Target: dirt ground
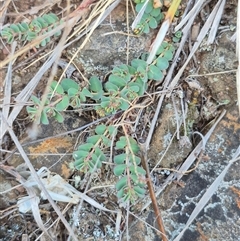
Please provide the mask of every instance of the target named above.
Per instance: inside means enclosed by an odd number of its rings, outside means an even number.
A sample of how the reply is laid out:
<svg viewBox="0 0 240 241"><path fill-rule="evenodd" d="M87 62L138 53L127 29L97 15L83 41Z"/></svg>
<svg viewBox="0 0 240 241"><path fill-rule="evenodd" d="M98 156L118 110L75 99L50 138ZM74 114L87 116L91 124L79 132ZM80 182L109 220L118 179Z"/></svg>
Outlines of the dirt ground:
<svg viewBox="0 0 240 241"><path fill-rule="evenodd" d="M236 73L238 61L236 55L236 41L230 40L236 30L237 8L237 1L227 1L214 44L210 45L202 44L188 65L179 82L173 97L165 99L159 115L147 156L153 185L156 192L158 205L161 211L168 240L173 240L184 228L189 218L205 192L218 177L238 150L240 143L240 121L237 104ZM162 240L157 229L156 219L148 193L128 210L118 202L114 185L116 179L109 164L105 164L91 179L89 196L110 210L121 210L120 233L115 232L116 214L99 210L85 201L77 217L73 223L77 205L58 202L58 206L71 226L75 226L75 233L79 240L155 240ZM40 125L36 141L28 138L28 129L32 124L24 107L11 126L36 170L46 166L52 173L58 173L62 178L82 192L88 184L88 178L72 168L72 152L86 139L87 133L91 131L91 124L85 132L79 128L96 120L96 113L89 111L84 112L68 110L64 114L64 122L61 124L51 119L49 125ZM95 74L105 81L113 67L137 57L149 49L157 33L157 29L139 36L121 34L127 31L127 21L131 24L135 17L129 3L129 12L126 14L126 4L123 0L93 33L86 45L75 57L71 66L73 70L69 76L79 82L84 81L77 71L80 70L86 79ZM240 241L240 180L239 161L235 161L232 165L210 199L187 229L180 241ZM15 178L0 169L0 241L17 240L37 240L41 232L31 212L21 214L16 205L18 198L25 195L26 191ZM58 40L38 49L32 49L17 58L13 65L11 102L34 76L47 59L44 55L54 49ZM61 16L66 5L66 1L56 0L50 2L23 0L9 3L4 24L17 22L35 17L37 13L29 14L30 9L38 9L39 13L53 12ZM190 167L191 171L178 181L168 181L179 167L193 151L201 139L200 134L191 135L194 130L205 135L216 121L220 114L226 110L225 114L216 127L197 161ZM39 205L42 220L49 229L55 240L68 240L68 232L60 220L50 227L57 218L57 214L46 200L42 200ZM1 148L1 164L17 168L24 161L7 132ZM187 94L188 112L186 122L190 129L188 134L189 138L184 143L176 137L177 114L181 116L181 99L178 94L180 90ZM61 55L62 64L58 70L56 78L60 76L63 69L85 39L81 38L66 48ZM159 94L150 109L146 113L136 132L148 133L150 121L156 111ZM173 74L176 74L184 63L194 41L189 38L179 59ZM213 1L206 5L197 18L195 23L202 27L204 23L203 15L207 16L211 12L217 1ZM43 94L51 69L44 75L33 93L39 97ZM0 61L6 59L11 46L0 43ZM4 96L4 81L7 71L6 67L1 69L0 102ZM183 13L188 1L182 1L179 13ZM153 84L150 91L157 91L162 87ZM80 1L71 1L73 11ZM82 180L76 185L76 179L79 175ZM39 240L51 240L43 235ZM197 83L198 88L190 87ZM180 22L180 16L174 20Z"/></svg>

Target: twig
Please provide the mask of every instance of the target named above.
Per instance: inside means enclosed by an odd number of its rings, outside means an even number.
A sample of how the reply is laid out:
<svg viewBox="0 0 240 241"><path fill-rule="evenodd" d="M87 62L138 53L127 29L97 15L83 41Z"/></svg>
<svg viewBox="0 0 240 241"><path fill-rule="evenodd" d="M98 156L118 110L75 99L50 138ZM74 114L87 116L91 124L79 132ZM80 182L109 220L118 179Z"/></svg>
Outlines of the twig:
<svg viewBox="0 0 240 241"><path fill-rule="evenodd" d="M161 236L163 241L168 241L164 226L162 218L162 216L159 209L154 191L153 185L151 181L151 178L149 169L147 161L147 151L146 144L144 143L138 143L140 144L141 152L141 161L142 165L146 172L146 176L149 193L151 198L153 207L156 217L160 232L161 232Z"/></svg>

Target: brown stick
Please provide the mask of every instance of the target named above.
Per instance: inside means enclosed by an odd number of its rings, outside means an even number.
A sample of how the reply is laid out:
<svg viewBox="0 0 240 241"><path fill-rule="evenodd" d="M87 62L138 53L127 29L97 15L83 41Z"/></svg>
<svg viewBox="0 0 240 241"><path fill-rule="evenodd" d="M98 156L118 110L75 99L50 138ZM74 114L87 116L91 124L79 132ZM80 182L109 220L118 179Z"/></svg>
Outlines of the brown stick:
<svg viewBox="0 0 240 241"><path fill-rule="evenodd" d="M147 151L145 143L140 143L141 151L141 163L146 172L146 176L148 188L153 207L156 217L160 232L161 232L161 236L163 241L168 241L164 226L161 214L159 209L154 191L153 185L151 181L150 173L147 161Z"/></svg>

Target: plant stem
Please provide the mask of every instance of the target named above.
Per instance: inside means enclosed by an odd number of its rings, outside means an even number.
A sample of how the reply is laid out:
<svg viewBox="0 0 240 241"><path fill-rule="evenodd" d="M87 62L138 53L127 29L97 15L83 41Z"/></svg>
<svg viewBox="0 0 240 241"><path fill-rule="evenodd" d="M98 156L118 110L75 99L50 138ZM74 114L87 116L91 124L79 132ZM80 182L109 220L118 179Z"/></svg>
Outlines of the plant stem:
<svg viewBox="0 0 240 241"><path fill-rule="evenodd" d="M163 241L168 241L164 226L162 216L160 210L159 210L156 198L154 191L153 185L151 181L150 173L147 161L147 153L146 144L144 143L139 143L139 145L141 149L141 163L146 172L146 178L149 192L153 207L156 217L160 232L161 232L161 237Z"/></svg>

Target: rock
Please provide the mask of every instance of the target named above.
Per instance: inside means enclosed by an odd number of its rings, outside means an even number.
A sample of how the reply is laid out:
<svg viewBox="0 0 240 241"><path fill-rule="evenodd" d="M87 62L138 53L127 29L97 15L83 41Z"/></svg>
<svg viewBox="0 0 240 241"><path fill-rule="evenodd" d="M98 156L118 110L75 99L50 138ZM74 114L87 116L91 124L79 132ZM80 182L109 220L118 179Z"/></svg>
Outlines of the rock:
<svg viewBox="0 0 240 241"><path fill-rule="evenodd" d="M128 58L129 62L134 58L138 58L142 52L147 52L151 42L151 36L153 36L153 32L147 35L136 36L130 30L129 37L127 33L126 18L126 10L124 4L119 4L116 8L106 20L94 31L89 40L82 50L77 55L73 62L77 65L79 69L83 70L85 75L88 77L94 75L96 75L102 78L117 65L124 63L125 65L127 62L127 55L129 54ZM71 45L67 50L67 54L70 58L75 54L78 48L84 40L80 40ZM130 24L133 21L134 17L133 13L130 11L128 16ZM129 47L128 44L128 36L129 38Z"/></svg>
<svg viewBox="0 0 240 241"><path fill-rule="evenodd" d="M57 137L58 134L78 128L87 123L83 118L76 116L78 115L67 113L69 114L64 114L64 123L58 123L57 121L53 120L50 121L49 125L41 125L39 135L37 140L33 141L23 141L22 145L31 162L36 169L39 169L44 166L50 169L50 171L54 172L58 174L64 178L69 178L73 172L69 165L73 159L72 158L72 153L77 140L77 132ZM25 161L23 159L19 154L13 153L10 158L7 159L9 165L16 167Z"/></svg>

